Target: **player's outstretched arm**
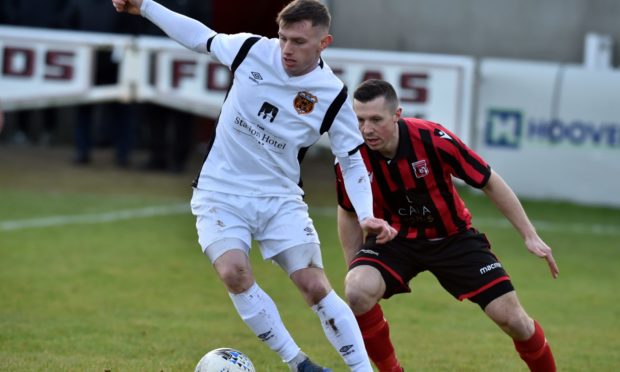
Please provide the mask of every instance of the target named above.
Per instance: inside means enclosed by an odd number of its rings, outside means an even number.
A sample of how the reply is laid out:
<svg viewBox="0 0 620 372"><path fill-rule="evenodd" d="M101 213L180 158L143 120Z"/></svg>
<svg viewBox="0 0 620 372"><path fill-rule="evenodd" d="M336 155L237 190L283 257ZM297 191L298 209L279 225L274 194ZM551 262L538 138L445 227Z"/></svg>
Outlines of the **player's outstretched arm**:
<svg viewBox="0 0 620 372"><path fill-rule="evenodd" d="M143 0L112 0L112 3L117 12L121 13L123 12L135 15L140 15L140 9Z"/></svg>
<svg viewBox="0 0 620 372"><path fill-rule="evenodd" d="M526 246L529 251L537 256L545 259L549 267L553 277L557 278L559 271L558 267L552 254L552 250L538 235L534 227L525 212L519 200L512 190L501 177L493 171L487 184L483 189L485 193L517 230L523 238Z"/></svg>
<svg viewBox="0 0 620 372"><path fill-rule="evenodd" d="M187 48L197 52L206 53L206 48L207 40L216 33L207 26L196 20L175 12L167 8L153 0L111 0L117 12L124 12L132 14L141 15L156 25L171 38Z"/></svg>

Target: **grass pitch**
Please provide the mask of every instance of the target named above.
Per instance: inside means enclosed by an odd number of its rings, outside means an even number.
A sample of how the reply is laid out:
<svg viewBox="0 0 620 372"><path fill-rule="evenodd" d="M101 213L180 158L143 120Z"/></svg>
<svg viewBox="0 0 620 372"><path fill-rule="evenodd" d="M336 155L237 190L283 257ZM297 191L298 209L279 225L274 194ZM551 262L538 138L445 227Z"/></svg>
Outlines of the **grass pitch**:
<svg viewBox="0 0 620 372"><path fill-rule="evenodd" d="M278 358L256 339L237 316L226 293L197 244L194 221L188 209L192 172L176 176L110 168L104 159L85 169L68 166L68 154L58 149L46 150L2 147L0 151L0 371L191 371L202 355L213 348L229 346L240 349L252 359L258 371L287 371ZM552 249L560 268L560 277L553 281L545 263L527 252L517 233L502 222L502 218L482 195L465 193L476 227L485 232L510 275L527 312L543 325L561 371L616 371L620 369L620 302L617 298L620 276L617 264L620 260L620 210L579 206L555 202L525 202L525 208ZM413 280L413 292L381 303L390 324L397 353L408 371L477 371L482 370L527 371L509 340L474 304L453 300L428 273ZM288 328L300 346L318 362L341 372L347 369L324 337L318 320L283 272L254 251L252 258L258 283L273 297ZM325 269L337 292L342 294L342 282L346 271L337 238L332 173L329 162L319 162L305 176L311 212L322 241Z"/></svg>

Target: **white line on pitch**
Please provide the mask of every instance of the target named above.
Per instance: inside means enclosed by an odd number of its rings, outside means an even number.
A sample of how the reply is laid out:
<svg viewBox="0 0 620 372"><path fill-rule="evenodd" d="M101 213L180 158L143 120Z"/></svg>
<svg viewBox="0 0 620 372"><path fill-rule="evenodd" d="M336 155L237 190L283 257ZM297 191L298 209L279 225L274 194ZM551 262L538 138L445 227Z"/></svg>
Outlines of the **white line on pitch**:
<svg viewBox="0 0 620 372"><path fill-rule="evenodd" d="M190 209L187 203L164 206L154 206L137 209L125 210L95 214L73 215L61 215L30 219L16 220L0 221L0 231L16 230L34 228L38 228L79 224L89 224L111 222L122 220L158 216L177 214L190 213Z"/></svg>
<svg viewBox="0 0 620 372"><path fill-rule="evenodd" d="M81 224L89 224L111 222L130 219L179 214L190 213L189 205L185 203L165 206L157 206L95 214L77 215L62 215L31 219L0 221L0 231L4 231ZM570 233L589 233L599 235L607 235L620 236L620 226L614 225L567 223L556 223L545 221L538 221L534 220L533 223L539 230ZM511 224L505 219L483 218L474 218L474 225L479 225L500 228L512 228ZM310 209L312 215L336 217L336 208L328 207L315 207Z"/></svg>

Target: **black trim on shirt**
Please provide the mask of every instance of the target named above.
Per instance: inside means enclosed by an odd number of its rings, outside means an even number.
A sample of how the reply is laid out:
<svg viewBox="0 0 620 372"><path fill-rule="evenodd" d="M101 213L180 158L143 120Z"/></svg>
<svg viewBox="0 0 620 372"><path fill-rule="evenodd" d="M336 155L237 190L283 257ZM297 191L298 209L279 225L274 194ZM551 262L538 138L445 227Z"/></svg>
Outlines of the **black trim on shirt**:
<svg viewBox="0 0 620 372"><path fill-rule="evenodd" d="M347 87L343 85L343 87L335 99L333 100L326 113L320 128L320 134L327 132L330 128L336 116L340 110L342 106L346 101L348 97L347 92Z"/></svg>
<svg viewBox="0 0 620 372"><path fill-rule="evenodd" d="M298 162L301 166L301 164L307 152L310 147L303 147L299 149L298 156L297 155ZM298 185L301 188L303 188L303 181L300 174Z"/></svg>
<svg viewBox="0 0 620 372"><path fill-rule="evenodd" d="M234 76L236 70L246 57L250 49L254 44L260 40L260 37L251 37L246 39L240 48L231 65L231 71ZM203 166L206 161L214 143L216 134L216 130L219 120L219 114L218 119L212 129L212 134L207 147L203 161ZM200 169L198 174L194 180L193 179L192 185L194 188L198 186L198 182L200 177L201 169ZM207 50L210 51L211 42L216 35L215 35L207 41ZM228 89L225 95L224 101L228 100L227 99L233 83L232 82Z"/></svg>
<svg viewBox="0 0 620 372"><path fill-rule="evenodd" d="M236 56L233 61L231 65L231 71L233 75L239 66L247 55L250 49L254 44L260 40L260 37L251 37L245 40Z"/></svg>
<svg viewBox="0 0 620 372"><path fill-rule="evenodd" d="M211 45L213 40L216 35L217 37L217 34L214 35L207 40L206 48L209 53L211 52Z"/></svg>
<svg viewBox="0 0 620 372"><path fill-rule="evenodd" d="M348 156L352 156L353 154L357 153L364 144L365 143L361 143L361 144L352 150L351 149L348 153Z"/></svg>

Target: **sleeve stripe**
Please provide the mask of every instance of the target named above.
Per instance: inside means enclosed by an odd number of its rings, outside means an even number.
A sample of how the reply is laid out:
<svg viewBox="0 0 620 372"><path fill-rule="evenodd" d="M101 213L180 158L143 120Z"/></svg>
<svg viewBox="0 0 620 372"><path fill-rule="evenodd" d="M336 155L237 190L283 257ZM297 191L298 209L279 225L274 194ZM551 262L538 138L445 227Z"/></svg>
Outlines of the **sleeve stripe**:
<svg viewBox="0 0 620 372"><path fill-rule="evenodd" d="M331 104L326 113L320 128L320 134L327 132L330 128L337 114L340 110L342 106L347 100L347 87L344 85L340 92Z"/></svg>
<svg viewBox="0 0 620 372"><path fill-rule="evenodd" d="M298 156L297 155L298 163L301 165L302 162L309 148L310 147L303 147L299 149ZM303 181L301 176L301 174L298 182L298 186L301 188L303 188Z"/></svg>
<svg viewBox="0 0 620 372"><path fill-rule="evenodd" d="M213 40L216 35L217 37L217 34L214 35L208 39L206 46L207 52L210 53L211 51L211 45Z"/></svg>
<svg viewBox="0 0 620 372"><path fill-rule="evenodd" d="M350 156L358 152L363 145L363 143L361 144L352 150L348 152L349 157Z"/></svg>
<svg viewBox="0 0 620 372"><path fill-rule="evenodd" d="M231 65L231 71L234 76L236 70L246 57L250 49L254 44L260 40L260 38L255 36L256 37L251 37L245 40L236 56Z"/></svg>

